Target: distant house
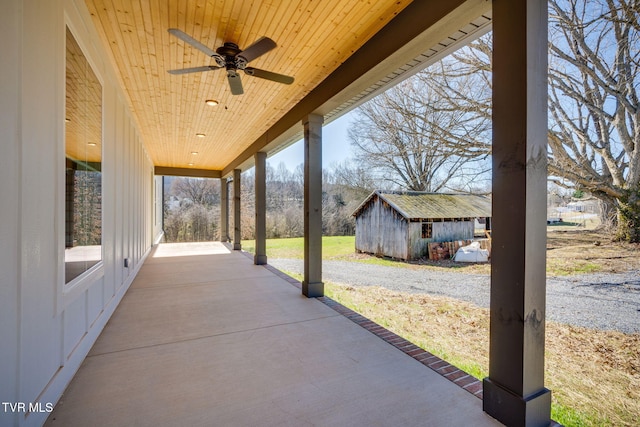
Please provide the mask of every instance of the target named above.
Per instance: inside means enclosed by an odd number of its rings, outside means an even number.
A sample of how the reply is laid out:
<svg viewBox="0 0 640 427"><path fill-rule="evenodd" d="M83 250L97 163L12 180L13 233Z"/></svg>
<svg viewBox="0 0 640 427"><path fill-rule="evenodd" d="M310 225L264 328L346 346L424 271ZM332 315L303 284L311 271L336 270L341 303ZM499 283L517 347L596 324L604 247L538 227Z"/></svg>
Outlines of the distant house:
<svg viewBox="0 0 640 427"><path fill-rule="evenodd" d="M567 207L570 211L586 213L600 213L600 204L599 200L592 197L587 197L580 199L572 199L572 202L568 203Z"/></svg>
<svg viewBox="0 0 640 427"><path fill-rule="evenodd" d="M406 260L417 259L426 256L429 243L474 239L474 223L476 218L491 218L491 201L489 197L479 195L384 191L376 190L362 202L352 215L356 217L356 251Z"/></svg>

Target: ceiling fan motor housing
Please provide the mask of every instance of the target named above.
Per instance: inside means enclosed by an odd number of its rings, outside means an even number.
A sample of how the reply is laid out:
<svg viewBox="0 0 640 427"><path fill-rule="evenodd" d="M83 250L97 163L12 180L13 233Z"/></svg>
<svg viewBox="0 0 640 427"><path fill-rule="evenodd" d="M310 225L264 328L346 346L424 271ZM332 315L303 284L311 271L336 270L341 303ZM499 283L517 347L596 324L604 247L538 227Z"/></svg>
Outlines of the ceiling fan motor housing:
<svg viewBox="0 0 640 427"><path fill-rule="evenodd" d="M224 58L225 63L224 65L227 70L232 69L245 69L247 65L247 61L242 57L237 55L242 52L236 44L229 42L225 42L224 45L216 49L216 52Z"/></svg>

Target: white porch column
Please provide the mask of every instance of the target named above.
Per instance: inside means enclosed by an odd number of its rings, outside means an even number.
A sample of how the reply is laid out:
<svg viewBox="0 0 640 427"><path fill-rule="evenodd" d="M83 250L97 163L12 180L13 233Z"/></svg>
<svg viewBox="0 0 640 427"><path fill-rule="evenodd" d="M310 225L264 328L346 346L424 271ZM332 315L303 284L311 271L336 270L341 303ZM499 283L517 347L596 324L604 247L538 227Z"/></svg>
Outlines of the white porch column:
<svg viewBox="0 0 640 427"><path fill-rule="evenodd" d="M302 284L302 293L308 297L319 297L324 295L324 285L322 281L322 157L322 132L323 116L313 114L304 118L302 122L304 127L304 142L305 146L304 153L304 276Z"/></svg>
<svg viewBox="0 0 640 427"><path fill-rule="evenodd" d="M266 156L266 152L258 152L254 154L255 166L255 247L254 264L259 265L267 264L266 245Z"/></svg>
<svg viewBox="0 0 640 427"><path fill-rule="evenodd" d="M233 250L241 250L241 169L233 169L233 190L234 198L233 202L234 218L234 231Z"/></svg>
<svg viewBox="0 0 640 427"><path fill-rule="evenodd" d="M229 214L228 203L229 199L228 188L228 182L226 177L222 177L220 181L221 185L220 216L220 242L229 242Z"/></svg>
<svg viewBox="0 0 640 427"><path fill-rule="evenodd" d="M547 87L547 2L543 0L493 0L493 172L491 304L490 309L490 358L489 377L484 380L483 406L485 411L508 426L547 426L550 421L551 392L544 387L546 227Z"/></svg>

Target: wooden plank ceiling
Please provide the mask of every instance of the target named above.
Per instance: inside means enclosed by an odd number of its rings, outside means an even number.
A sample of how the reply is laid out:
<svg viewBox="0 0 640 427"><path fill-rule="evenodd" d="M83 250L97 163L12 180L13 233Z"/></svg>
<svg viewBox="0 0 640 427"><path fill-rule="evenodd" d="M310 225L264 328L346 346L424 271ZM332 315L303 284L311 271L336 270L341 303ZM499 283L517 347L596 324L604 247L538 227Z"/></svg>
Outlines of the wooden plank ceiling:
<svg viewBox="0 0 640 427"><path fill-rule="evenodd" d="M410 3L410 0L166 0L155 2L144 0L86 0L87 6L105 46L109 49L152 161L157 166L214 170L224 169L277 121ZM237 96L231 94L224 69L192 74L170 75L167 70L216 64L214 60L167 32L167 28L178 28L213 50L227 42L233 42L243 50L264 35L278 43L276 48L251 62L249 66L295 77L295 82L288 86L240 73L245 93ZM212 107L204 104L207 99L219 100L219 105Z"/></svg>

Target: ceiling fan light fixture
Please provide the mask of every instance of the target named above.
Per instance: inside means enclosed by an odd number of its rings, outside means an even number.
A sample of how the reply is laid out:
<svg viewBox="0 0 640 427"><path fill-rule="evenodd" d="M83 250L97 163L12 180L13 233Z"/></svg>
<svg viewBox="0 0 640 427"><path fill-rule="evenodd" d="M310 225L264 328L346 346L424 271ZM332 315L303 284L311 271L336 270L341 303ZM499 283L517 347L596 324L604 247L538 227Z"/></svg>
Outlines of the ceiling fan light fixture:
<svg viewBox="0 0 640 427"><path fill-rule="evenodd" d="M205 101L205 104L209 106L215 106L219 104L219 101L211 99Z"/></svg>

